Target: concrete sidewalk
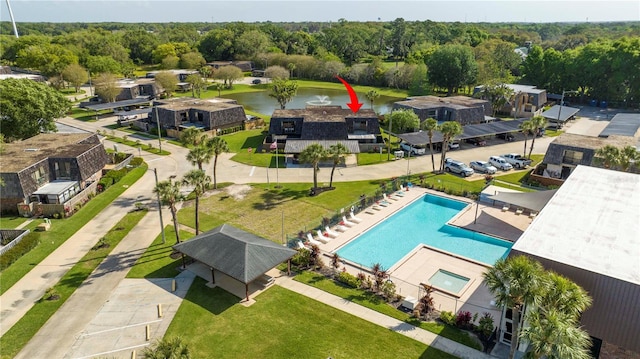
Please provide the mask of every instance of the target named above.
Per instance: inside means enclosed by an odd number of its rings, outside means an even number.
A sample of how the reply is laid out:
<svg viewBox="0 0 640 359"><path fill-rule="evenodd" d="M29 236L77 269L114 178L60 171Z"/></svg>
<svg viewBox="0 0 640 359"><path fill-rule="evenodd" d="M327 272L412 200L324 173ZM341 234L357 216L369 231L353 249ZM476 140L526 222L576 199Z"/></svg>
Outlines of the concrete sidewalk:
<svg viewBox="0 0 640 359"><path fill-rule="evenodd" d="M321 290L293 280L293 278L284 275L276 279L276 284L293 291L365 320L393 331L460 358L477 359L491 359L493 357L474 349L401 321L349 301Z"/></svg>
<svg viewBox="0 0 640 359"><path fill-rule="evenodd" d="M74 343L78 335L92 320L107 301L112 292L124 278L133 265L153 241L160 231L158 225L159 218L157 211L150 211L123 239L112 252L94 271L63 305L46 323L15 358L42 358L46 357L63 358ZM166 223L170 223L171 215L165 211L162 216ZM79 254L65 246L69 253L59 253L68 256ZM134 292L128 295L135 296Z"/></svg>

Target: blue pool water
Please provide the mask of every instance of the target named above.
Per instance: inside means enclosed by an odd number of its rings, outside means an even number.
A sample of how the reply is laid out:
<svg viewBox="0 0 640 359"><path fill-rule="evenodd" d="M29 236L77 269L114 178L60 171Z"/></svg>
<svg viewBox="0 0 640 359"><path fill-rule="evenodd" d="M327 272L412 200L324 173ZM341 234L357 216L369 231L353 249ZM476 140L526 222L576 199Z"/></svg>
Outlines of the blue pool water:
<svg viewBox="0 0 640 359"><path fill-rule="evenodd" d="M369 267L376 263L380 263L386 270L390 268L412 250L421 243L477 261L492 265L499 259L506 257L511 248L512 243L489 236L445 224L467 205L466 203L438 196L427 194L421 199L415 201L339 249L337 253L342 257L356 263Z"/></svg>
<svg viewBox="0 0 640 359"><path fill-rule="evenodd" d="M464 287L468 283L470 279L444 270L440 269L430 278L428 282L433 286L437 288L443 289L452 293L458 294Z"/></svg>

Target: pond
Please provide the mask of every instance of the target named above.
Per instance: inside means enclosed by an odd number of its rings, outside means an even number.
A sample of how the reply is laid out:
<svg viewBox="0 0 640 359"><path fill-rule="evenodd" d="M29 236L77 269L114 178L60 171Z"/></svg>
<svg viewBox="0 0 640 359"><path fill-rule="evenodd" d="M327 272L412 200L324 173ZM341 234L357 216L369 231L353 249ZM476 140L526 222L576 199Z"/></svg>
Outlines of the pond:
<svg viewBox="0 0 640 359"><path fill-rule="evenodd" d="M349 96L346 90L325 89L311 88L299 88L297 94L286 106L287 109L304 109L309 101L318 101L318 96L327 96L326 101L330 101L333 106L339 105L344 108L348 108L347 103L350 102ZM266 115L272 115L273 111L280 108L278 102L272 97L270 97L268 91L263 91L259 92L241 93L225 95L224 97L234 99L241 105L243 105L246 109ZM374 110L379 114L385 114L391 111L393 103L403 99L394 97L384 96L380 96L374 102ZM370 108L370 103L364 93L357 93L359 101L363 104L362 109L366 109Z"/></svg>

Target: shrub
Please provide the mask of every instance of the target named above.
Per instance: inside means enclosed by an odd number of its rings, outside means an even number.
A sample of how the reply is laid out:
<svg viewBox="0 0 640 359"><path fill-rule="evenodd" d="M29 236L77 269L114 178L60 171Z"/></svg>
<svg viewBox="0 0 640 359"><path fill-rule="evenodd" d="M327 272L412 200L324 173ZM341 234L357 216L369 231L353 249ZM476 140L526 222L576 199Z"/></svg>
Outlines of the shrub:
<svg viewBox="0 0 640 359"><path fill-rule="evenodd" d="M354 288L359 288L361 283L359 279L355 276L345 271L341 271L338 275L336 279L340 282Z"/></svg>
<svg viewBox="0 0 640 359"><path fill-rule="evenodd" d="M456 324L456 319L455 315L451 312L449 311L442 311L440 314L440 320L444 323L453 326Z"/></svg>
<svg viewBox="0 0 640 359"><path fill-rule="evenodd" d="M392 281L388 280L389 281L384 282L382 286L381 285L381 290L384 296L388 301L392 301L395 297L396 291L396 286Z"/></svg>
<svg viewBox="0 0 640 359"><path fill-rule="evenodd" d="M60 299L60 295L55 288L51 287L52 288L48 288L42 298L44 300L46 300L51 301Z"/></svg>
<svg viewBox="0 0 640 359"><path fill-rule="evenodd" d="M309 265L310 261L310 251L306 249L299 249L297 253L292 257L291 261L294 266L301 267L306 267Z"/></svg>
<svg viewBox="0 0 640 359"><path fill-rule="evenodd" d="M23 237L22 240L13 247L0 256L0 270L3 270L7 268L25 254L34 248L39 244L39 233L31 232Z"/></svg>
<svg viewBox="0 0 640 359"><path fill-rule="evenodd" d="M144 162L142 158L140 157L134 157L130 162L130 166L136 167L141 166Z"/></svg>
<svg viewBox="0 0 640 359"><path fill-rule="evenodd" d="M127 169L123 168L124 169L116 170L112 170L107 172L103 178L112 178L113 180L113 184L114 184L120 181L127 173Z"/></svg>
<svg viewBox="0 0 640 359"><path fill-rule="evenodd" d="M456 325L457 326L464 329L469 327L471 322L472 316L470 312L468 311L460 311L457 316L455 321Z"/></svg>
<svg viewBox="0 0 640 359"><path fill-rule="evenodd" d="M103 191L105 190L109 187L114 183L114 179L113 178L104 176L104 177L101 178L98 183L98 187L100 187L102 192Z"/></svg>
<svg viewBox="0 0 640 359"><path fill-rule="evenodd" d="M114 154L114 159L115 163L119 163L123 161L127 158L128 154L126 153L120 152L118 152Z"/></svg>
<svg viewBox="0 0 640 359"><path fill-rule="evenodd" d="M480 333L481 339L487 339L490 337L494 330L494 322L493 318L489 312L484 312L478 323L477 331Z"/></svg>

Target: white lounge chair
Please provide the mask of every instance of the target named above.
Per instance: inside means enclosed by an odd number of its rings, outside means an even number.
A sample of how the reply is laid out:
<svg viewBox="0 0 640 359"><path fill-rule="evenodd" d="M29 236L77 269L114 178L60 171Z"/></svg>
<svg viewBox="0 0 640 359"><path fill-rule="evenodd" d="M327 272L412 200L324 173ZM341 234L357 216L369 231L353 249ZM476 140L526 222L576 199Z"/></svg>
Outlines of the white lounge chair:
<svg viewBox="0 0 640 359"><path fill-rule="evenodd" d="M515 213L517 214L515 215L519 215L523 213L523 209L519 208L518 208Z"/></svg>
<svg viewBox="0 0 640 359"><path fill-rule="evenodd" d="M394 198L393 196L387 196L386 192L385 194L384 192L383 195L384 200L388 200L391 199L395 201L398 201L398 198Z"/></svg>
<svg viewBox="0 0 640 359"><path fill-rule="evenodd" d="M529 218L533 218L532 219L536 217L537 216L537 212L532 212L534 211L530 212L529 217Z"/></svg>
<svg viewBox="0 0 640 359"><path fill-rule="evenodd" d="M362 221L362 219L358 217L355 216L353 212L350 212L349 215L349 219L354 222L357 223L363 222Z"/></svg>
<svg viewBox="0 0 640 359"><path fill-rule="evenodd" d="M371 207L373 210L380 211L383 209L380 205L376 204L377 205L374 205Z"/></svg>
<svg viewBox="0 0 640 359"><path fill-rule="evenodd" d="M325 226L325 231L331 238L335 238L339 236L339 233L336 232L332 230L327 226Z"/></svg>
<svg viewBox="0 0 640 359"><path fill-rule="evenodd" d="M339 224L334 227L337 231L342 232L346 232L348 229L349 228L341 224Z"/></svg>
<svg viewBox="0 0 640 359"><path fill-rule="evenodd" d="M303 243L302 241L298 240L296 243L297 247L295 248L300 249L306 249L306 248Z"/></svg>
<svg viewBox="0 0 640 359"><path fill-rule="evenodd" d="M347 216L343 216L343 221L340 223L347 227L352 227L356 225L356 223L354 222L349 221L346 217Z"/></svg>
<svg viewBox="0 0 640 359"><path fill-rule="evenodd" d="M510 207L508 205L504 205L502 208L502 212L504 212L508 211Z"/></svg>
<svg viewBox="0 0 640 359"><path fill-rule="evenodd" d="M377 201L377 205L384 207L386 207L390 205L390 202L389 202L385 200L380 200L382 201Z"/></svg>
<svg viewBox="0 0 640 359"><path fill-rule="evenodd" d="M314 237L310 234L312 233L307 233L307 238L309 243L316 245L320 245L323 244L319 241L313 238Z"/></svg>
<svg viewBox="0 0 640 359"><path fill-rule="evenodd" d="M326 235L320 230L317 230L317 238L320 242L325 243L325 244L329 242L332 238L328 236L324 236Z"/></svg>

